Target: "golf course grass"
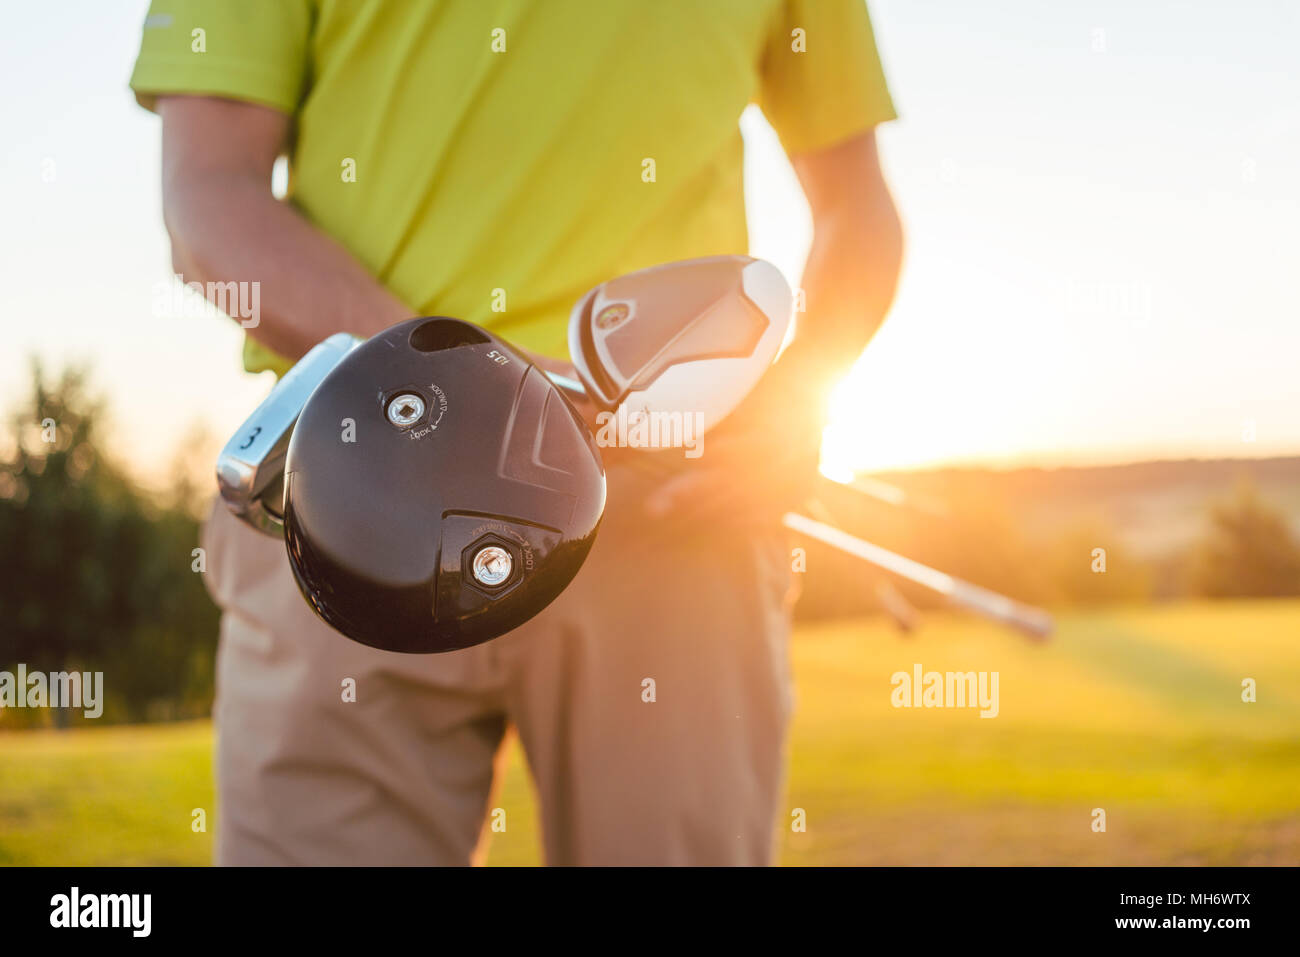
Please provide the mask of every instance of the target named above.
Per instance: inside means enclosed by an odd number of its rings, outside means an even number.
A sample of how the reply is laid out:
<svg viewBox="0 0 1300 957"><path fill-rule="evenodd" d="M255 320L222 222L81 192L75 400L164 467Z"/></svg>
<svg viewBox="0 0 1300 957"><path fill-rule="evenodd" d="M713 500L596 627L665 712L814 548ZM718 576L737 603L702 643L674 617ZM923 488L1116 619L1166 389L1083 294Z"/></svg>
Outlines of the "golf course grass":
<svg viewBox="0 0 1300 957"><path fill-rule="evenodd" d="M931 614L916 634L902 640L884 619L804 627L792 646L798 694L787 796L779 828L780 860L786 864L1300 864L1300 600L1181 604L1061 615L1056 638L1041 646L965 616ZM210 724L192 723L54 732L0 732L0 864L206 864L210 860L214 822ZM976 709L894 708L890 676L920 663L925 671L998 671L999 714L983 720ZM537 863L539 839L525 767L516 745L496 802L506 810L507 831L493 835L488 863ZM1256 680L1257 702L1242 702L1242 680ZM194 808L207 810L207 831L191 829ZM1094 808L1105 809L1106 831L1093 831ZM796 808L807 830L792 831Z"/></svg>

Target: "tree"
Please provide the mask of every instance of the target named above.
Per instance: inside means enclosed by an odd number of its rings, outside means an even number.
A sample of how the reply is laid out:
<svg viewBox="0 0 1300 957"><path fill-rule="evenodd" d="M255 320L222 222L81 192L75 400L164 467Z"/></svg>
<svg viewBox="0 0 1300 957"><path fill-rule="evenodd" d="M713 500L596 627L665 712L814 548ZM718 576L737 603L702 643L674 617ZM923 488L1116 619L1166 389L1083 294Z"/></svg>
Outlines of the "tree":
<svg viewBox="0 0 1300 957"><path fill-rule="evenodd" d="M1194 571L1194 589L1199 594L1212 597L1274 597L1300 594L1300 550L1282 514L1262 501L1253 483L1243 477L1231 499L1213 505L1210 518L1210 531L1197 553Z"/></svg>
<svg viewBox="0 0 1300 957"><path fill-rule="evenodd" d="M1095 606L1109 603L1147 601L1151 591L1151 569L1127 548L1122 536L1102 515L1090 515L1076 519L1065 527L1044 550L1042 561L1051 574L1060 602L1079 606Z"/></svg>
<svg viewBox="0 0 1300 957"><path fill-rule="evenodd" d="M19 661L33 671L104 670L106 695L122 717L141 717L158 710L158 701L189 702L209 695L216 614L197 574L190 572L198 524L182 507L143 495L120 469L113 465L99 445L105 403L89 394L85 370L66 369L51 386L33 362L31 399L12 416L9 448L0 454L0 668L12 669Z"/></svg>

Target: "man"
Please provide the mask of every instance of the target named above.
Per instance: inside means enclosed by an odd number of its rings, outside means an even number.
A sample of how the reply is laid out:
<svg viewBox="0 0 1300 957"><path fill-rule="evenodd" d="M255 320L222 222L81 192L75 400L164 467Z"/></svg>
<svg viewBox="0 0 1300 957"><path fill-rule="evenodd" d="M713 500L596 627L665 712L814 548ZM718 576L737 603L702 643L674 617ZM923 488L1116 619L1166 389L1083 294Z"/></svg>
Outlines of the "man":
<svg viewBox="0 0 1300 957"><path fill-rule="evenodd" d="M328 333L371 334L412 315L447 314L486 325L551 368L563 368L568 307L595 283L660 262L746 250L739 113L757 100L789 151L813 214L815 236L804 281L807 309L793 344L751 398L706 440L705 456L664 480L630 453L608 455L608 511L592 555L571 587L539 617L497 641L444 656L402 656L355 645L316 620L296 591L282 548L215 510L205 532L209 586L223 610L217 698L218 863L469 863L490 805L495 761L509 726L517 727L536 786L548 863L769 863L792 697L788 663L790 559L778 518L806 486L815 463L822 389L854 360L884 316L897 279L901 229L877 162L873 127L893 117L863 0L440 0L325 2L318 0L154 0L131 84L140 101L162 116L164 210L176 269L189 281L259 281L262 321L246 331L245 368L282 370ZM271 195L271 166L286 152L291 166L287 202ZM355 702L339 689L354 680Z"/></svg>

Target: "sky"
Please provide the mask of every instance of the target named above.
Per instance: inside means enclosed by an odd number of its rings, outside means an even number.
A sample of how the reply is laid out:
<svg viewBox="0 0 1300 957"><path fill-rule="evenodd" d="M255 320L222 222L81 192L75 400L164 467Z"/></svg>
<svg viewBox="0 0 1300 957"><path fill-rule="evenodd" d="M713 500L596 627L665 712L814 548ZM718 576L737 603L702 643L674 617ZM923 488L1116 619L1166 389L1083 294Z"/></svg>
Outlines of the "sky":
<svg viewBox="0 0 1300 957"><path fill-rule="evenodd" d="M883 161L906 227L906 253L899 294L887 323L838 392L823 456L835 469L913 468L938 464L1065 465L1176 457L1256 456L1300 453L1300 75L1300 4L1277 0L1232 3L875 0L869 4L900 119L879 131ZM9 408L26 392L28 360L93 362L95 383L111 400L113 446L141 477L163 473L180 438L201 421L217 441L228 436L270 387L270 379L239 370L240 329L231 321L158 308L159 284L172 275L159 198L158 120L136 106L126 87L146 6L141 0L71 0L16 7L0 37L0 407ZM752 254L773 259L796 285L811 236L807 209L771 131L753 111L744 115Z"/></svg>

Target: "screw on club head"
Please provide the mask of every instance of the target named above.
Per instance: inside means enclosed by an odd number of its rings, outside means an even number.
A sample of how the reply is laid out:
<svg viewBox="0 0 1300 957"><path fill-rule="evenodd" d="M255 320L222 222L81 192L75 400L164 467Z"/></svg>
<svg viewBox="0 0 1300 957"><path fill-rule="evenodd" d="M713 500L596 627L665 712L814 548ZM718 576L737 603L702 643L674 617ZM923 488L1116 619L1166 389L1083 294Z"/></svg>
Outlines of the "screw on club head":
<svg viewBox="0 0 1300 957"><path fill-rule="evenodd" d="M423 414L425 410L425 403L421 396L413 393L401 393L389 401L387 408L387 416L390 422L396 426L402 427L410 425L418 420Z"/></svg>
<svg viewBox="0 0 1300 957"><path fill-rule="evenodd" d="M508 579L512 571L513 561L509 552L498 546L490 545L482 548L475 554L472 563L472 573L477 581L486 586L500 585Z"/></svg>

